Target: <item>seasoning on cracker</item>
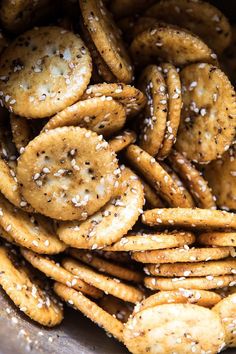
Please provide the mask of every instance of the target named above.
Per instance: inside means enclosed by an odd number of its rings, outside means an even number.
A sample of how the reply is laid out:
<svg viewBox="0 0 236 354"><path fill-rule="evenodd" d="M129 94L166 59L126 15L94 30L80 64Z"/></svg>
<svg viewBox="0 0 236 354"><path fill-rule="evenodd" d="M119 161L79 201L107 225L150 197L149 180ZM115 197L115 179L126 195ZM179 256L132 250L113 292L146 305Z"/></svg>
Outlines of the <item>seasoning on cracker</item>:
<svg viewBox="0 0 236 354"><path fill-rule="evenodd" d="M33 320L44 326L51 327L60 324L63 318L63 309L61 305L54 297L49 295L45 290L41 289L33 279L33 275L17 260L14 253L8 248L1 246L0 249L0 273L1 271L0 282L1 286L10 298L20 310Z"/></svg>
<svg viewBox="0 0 236 354"><path fill-rule="evenodd" d="M42 133L29 143L20 157L18 161L17 172L17 177L21 186L21 191L24 198L39 212L50 217L61 220L81 220L86 218L98 210L113 196L120 172L115 155L111 150L108 143L100 136L95 133L83 128L69 126L58 128Z"/></svg>
<svg viewBox="0 0 236 354"><path fill-rule="evenodd" d="M72 104L81 97L89 82L92 70L90 55L82 40L74 34L59 27L53 26L48 27L34 28L16 38L8 47L0 57L0 90L3 94L1 98L4 105L10 111L18 115L28 118L41 118L50 116Z"/></svg>
<svg viewBox="0 0 236 354"><path fill-rule="evenodd" d="M26 249L21 249L21 253L26 260L30 263L37 269L39 270L50 278L61 283L73 288L76 290L95 298L98 298L102 296L102 292L98 289L78 278L71 273L66 270L52 259L46 258L46 257L33 252Z"/></svg>
<svg viewBox="0 0 236 354"><path fill-rule="evenodd" d="M115 242L122 238L133 226L142 212L142 208L144 203L144 197L142 184L138 178L133 172L126 168L125 167L122 171L119 187L119 189L112 199L102 208L83 222L79 222L77 221L60 223L59 227L57 231L60 239L70 246L76 248L89 249L93 250L102 248Z"/></svg>
<svg viewBox="0 0 236 354"><path fill-rule="evenodd" d="M224 345L225 335L219 316L208 309L203 307L191 304L165 304L151 307L137 313L129 319L124 328L124 342L127 347L133 354L146 353L156 353L160 354L173 353L196 353L207 352L215 353L220 351Z"/></svg>
<svg viewBox="0 0 236 354"><path fill-rule="evenodd" d="M224 152L228 150L234 139L236 122L236 106L235 91L226 75L219 69L212 65L203 63L189 65L183 69L180 73L182 88L183 108L181 112L181 119L177 137L176 149L186 156L190 160L199 163L207 163L221 157Z"/></svg>

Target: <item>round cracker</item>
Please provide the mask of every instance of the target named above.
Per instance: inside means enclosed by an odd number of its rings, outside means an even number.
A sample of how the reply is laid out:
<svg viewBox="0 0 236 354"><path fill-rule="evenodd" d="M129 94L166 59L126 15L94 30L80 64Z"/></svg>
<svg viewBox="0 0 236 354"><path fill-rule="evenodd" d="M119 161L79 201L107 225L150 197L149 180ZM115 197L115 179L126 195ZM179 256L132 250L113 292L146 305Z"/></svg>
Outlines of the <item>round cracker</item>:
<svg viewBox="0 0 236 354"><path fill-rule="evenodd" d="M129 319L124 328L124 342L131 353L136 354L144 353L155 354L188 353L194 353L198 354L205 353L214 353L218 352L223 348L225 336L224 329L221 323L219 316L208 309L197 305L189 304L163 304L165 305L156 306L149 308L137 313Z"/></svg>
<svg viewBox="0 0 236 354"><path fill-rule="evenodd" d="M236 123L236 108L235 91L226 75L219 69L212 65L204 63L190 65L183 69L180 74L182 88L183 108L181 112L181 118L176 145L176 149L184 154L190 160L200 163L208 163L213 160L220 157L229 147L234 139Z"/></svg>
<svg viewBox="0 0 236 354"><path fill-rule="evenodd" d="M151 226L182 226L193 228L197 227L201 229L214 229L221 228L225 229L236 228L236 215L225 211L207 209L193 208L195 209L187 208L170 208L168 209L156 209L145 211L142 216L142 220L144 224Z"/></svg>
<svg viewBox="0 0 236 354"><path fill-rule="evenodd" d="M81 96L88 85L91 75L91 59L89 53L80 37L59 27L51 26L31 29L31 30L16 38L8 47L1 56L0 61L0 89L3 93L2 99L5 106L11 111L18 115L30 118L41 118L50 116L70 105L77 101Z"/></svg>
<svg viewBox="0 0 236 354"><path fill-rule="evenodd" d="M83 99L106 96L111 97L124 105L125 110L128 117L131 117L136 115L142 110L146 103L146 98L143 92L133 86L122 83L107 83L103 82L105 83L101 83L93 85L89 85L86 90L82 98Z"/></svg>
<svg viewBox="0 0 236 354"><path fill-rule="evenodd" d="M230 256L231 252L231 247L218 247L198 248L192 247L194 248L189 248L188 246L184 246L186 247L169 249L158 250L143 252L135 252L132 256L133 259L139 262L146 263L165 263L188 262L196 262L213 260L222 259Z"/></svg>
<svg viewBox="0 0 236 354"><path fill-rule="evenodd" d="M128 169L126 167L122 172L119 188L119 192L101 209L97 213L92 215L83 222L74 221L61 223L57 231L59 238L72 247L86 249L95 249L104 247L117 241L131 229L142 212L142 208L144 203L144 197L142 184L136 175Z"/></svg>
<svg viewBox="0 0 236 354"><path fill-rule="evenodd" d="M94 253L90 252L83 251L75 249L70 249L68 252L71 256L80 261L96 269L100 272L103 273L128 281L135 282L139 283L143 281L143 275L142 273L137 271L115 263L109 261L97 256Z"/></svg>
<svg viewBox="0 0 236 354"><path fill-rule="evenodd" d="M221 159L213 161L205 167L204 171L204 175L209 184L213 191L216 197L216 202L219 207L227 210L230 209L236 210L236 190L235 186L236 174L236 146L233 145L226 153L224 153Z"/></svg>
<svg viewBox="0 0 236 354"><path fill-rule="evenodd" d="M95 82L100 82L103 80L102 79L107 82L115 82L116 78L113 74L101 55L94 44L89 32L85 26L84 25L82 21L80 21L80 26L82 33L82 35L86 45L88 48L91 55L93 64L92 73L92 80Z"/></svg>
<svg viewBox="0 0 236 354"><path fill-rule="evenodd" d="M167 25L162 23L158 23L153 25L146 30L140 33L136 36L131 44L131 52L134 59L138 64L143 66L157 61L157 59L161 62L169 62L177 66L184 66L191 63L197 62L216 63L216 56L208 46L197 36L186 30L176 26Z"/></svg>
<svg viewBox="0 0 236 354"><path fill-rule="evenodd" d="M117 298L110 295L105 295L99 300L99 304L102 308L120 321L124 323L126 323L128 320L133 311L133 305L123 301Z"/></svg>
<svg viewBox="0 0 236 354"><path fill-rule="evenodd" d="M167 113L167 88L164 77L156 65L150 65L144 69L139 80L139 86L142 91L146 93L147 99L147 103L143 115L143 119L140 128L139 143L140 147L149 153L150 155L155 156L159 150L164 137L166 127Z"/></svg>
<svg viewBox="0 0 236 354"><path fill-rule="evenodd" d="M71 305L76 309L80 311L87 317L101 327L107 332L111 334L120 341L123 341L123 324L107 312L105 311L99 306L86 297L81 293L60 283L55 282L53 288L56 294L63 300L67 302Z"/></svg>
<svg viewBox="0 0 236 354"><path fill-rule="evenodd" d="M56 281L73 288L76 290L95 298L98 298L102 296L102 292L98 289L90 285L76 277L62 267L52 259L50 259L47 257L39 255L33 252L26 249L21 249L21 253L26 260L34 267L39 270L43 273L48 277Z"/></svg>
<svg viewBox="0 0 236 354"><path fill-rule="evenodd" d="M163 199L167 201L169 205L179 207L189 207L193 206L187 198L183 193L183 192L170 176L154 158L146 152L136 145L131 144L127 149L125 156L134 168L138 170L145 178L150 184L150 185L154 187L157 192Z"/></svg>
<svg viewBox="0 0 236 354"><path fill-rule="evenodd" d="M225 330L226 336L226 346L231 347L236 347L236 322L235 318L236 308L236 294L232 294L227 297L219 302L212 310L220 316L223 325Z"/></svg>
<svg viewBox="0 0 236 354"><path fill-rule="evenodd" d="M189 232L171 231L151 233L145 233L133 235L128 235L121 238L121 240L108 247L105 248L105 250L118 252L125 251L141 251L161 249L179 247L186 245L191 244L195 242L195 236Z"/></svg>
<svg viewBox="0 0 236 354"><path fill-rule="evenodd" d="M163 0L148 8L144 15L154 17L160 21L162 21L186 28L197 35L212 48L218 53L222 53L229 44L231 39L231 28L228 20L220 10L207 2L201 1L175 0Z"/></svg>
<svg viewBox="0 0 236 354"><path fill-rule="evenodd" d="M215 231L216 232L210 231L212 232L208 232L200 234L198 238L198 242L205 245L220 246L229 246L236 247L236 232L231 231L227 232L221 231L223 232L219 232Z"/></svg>
<svg viewBox="0 0 236 354"><path fill-rule="evenodd" d="M52 14L53 6L52 7L49 0L32 1L30 0L13 0L15 1L7 0L2 0L0 8L0 19L3 26L5 28L9 31L16 33L22 32L27 29L38 23L40 20L44 19L47 15Z"/></svg>
<svg viewBox="0 0 236 354"><path fill-rule="evenodd" d="M186 184L192 195L193 196L198 207L202 208L211 209L215 209L216 207L215 203L215 199L210 189L206 180L202 176L200 172L192 165L188 159L178 152L173 149L171 153L168 158L171 165L176 171L180 176Z"/></svg>
<svg viewBox="0 0 236 354"><path fill-rule="evenodd" d="M20 157L18 161L17 172L17 177L21 186L21 191L23 196L38 212L56 219L65 220L81 220L94 213L107 203L114 193L115 185L119 171L116 159L107 142L100 136L95 133L83 128L75 127L61 127L42 133L29 143Z"/></svg>
<svg viewBox="0 0 236 354"><path fill-rule="evenodd" d="M196 262L192 263L188 262L184 262L172 264L156 264L147 265L144 269L148 275L154 275L168 277L191 277L214 276L218 276L232 274L236 274L236 260L232 259L233 258L228 258L228 259L203 262Z"/></svg>
<svg viewBox="0 0 236 354"><path fill-rule="evenodd" d="M88 129L102 135L106 137L111 135L121 129L125 125L126 115L123 106L111 98L109 97L105 97L101 98L93 98L80 101L66 108L62 111L53 116L44 127L43 131L54 129L58 127L71 126L77 126Z"/></svg>
<svg viewBox="0 0 236 354"><path fill-rule="evenodd" d="M132 81L133 72L130 60L121 38L119 31L114 22L111 15L105 7L102 1L98 2L95 0L80 0L80 6L84 22L84 23L98 51L113 74L120 82L129 83Z"/></svg>
<svg viewBox="0 0 236 354"><path fill-rule="evenodd" d="M15 258L13 253L11 250L1 246L0 249L0 270L1 274L0 279L0 284L6 293L20 310L33 320L44 326L52 327L61 323L63 316L63 309L53 296L51 296L38 286L31 278L33 278L33 273L30 277L29 269L26 270Z"/></svg>
<svg viewBox="0 0 236 354"><path fill-rule="evenodd" d="M164 138L162 142L162 145L158 153L158 158L163 159L168 156L170 152L172 147L176 140L177 131L179 126L180 121L181 109L182 105L181 88L181 84L179 75L177 70L172 64L168 63L164 63L159 66L164 76L167 85L168 97L168 109L166 127Z"/></svg>
<svg viewBox="0 0 236 354"><path fill-rule="evenodd" d="M18 152L21 153L24 151L25 146L30 142L31 138L31 131L29 123L27 119L23 117L18 116L14 114L10 114L10 120L12 135L12 139L15 145Z"/></svg>
<svg viewBox="0 0 236 354"><path fill-rule="evenodd" d="M182 277L176 278L154 277L147 277L144 279L144 283L147 288L154 290L177 290L181 288L188 289L210 290L212 289L223 288L227 286L235 286L236 282L236 275L224 275L220 276L212 277L214 276L200 277L194 277L188 278Z"/></svg>
<svg viewBox="0 0 236 354"><path fill-rule="evenodd" d="M142 301L140 304L136 305L136 312L143 311L141 310L159 305L174 303L188 303L210 308L217 304L222 298L220 295L212 291L188 289L178 289L180 290L165 291L161 291L150 296Z"/></svg>
<svg viewBox="0 0 236 354"><path fill-rule="evenodd" d="M124 130L119 133L119 134L112 138L108 141L111 149L117 153L124 149L131 144L133 144L136 140L136 134L134 131L128 130Z"/></svg>
<svg viewBox="0 0 236 354"><path fill-rule="evenodd" d="M190 205L195 206L195 202L194 202L193 198L190 193L186 188L186 187L183 182L174 170L168 165L164 162L163 161L159 161L160 165L164 168L164 170L168 173L175 183L177 185L184 195L189 202Z"/></svg>
<svg viewBox="0 0 236 354"><path fill-rule="evenodd" d="M149 207L150 206L152 208L160 208L164 207L164 203L153 188L148 185L150 184L146 183L142 178L141 180L143 186L144 192L144 194L145 200Z"/></svg>
<svg viewBox="0 0 236 354"><path fill-rule="evenodd" d="M123 300L128 302L135 303L142 300L145 294L140 290L130 285L125 284L118 279L109 277L91 269L90 267L86 266L79 262L73 259L67 258L62 261L63 267L70 272L86 282L94 286L103 291L107 294L110 294Z"/></svg>
<svg viewBox="0 0 236 354"><path fill-rule="evenodd" d="M63 242L59 240L55 233L52 222L45 218L39 215L34 214L33 216L21 210L16 208L7 201L4 197L0 196L0 225L15 242L23 247L30 249L38 253L47 254L54 254L59 253L65 250L66 246Z"/></svg>
<svg viewBox="0 0 236 354"><path fill-rule="evenodd" d="M23 209L27 211L33 212L33 210L29 205L24 199L21 194L17 179L14 170L10 168L10 167L7 162L5 162L1 157L0 160L0 190L3 195L15 206L19 208Z"/></svg>

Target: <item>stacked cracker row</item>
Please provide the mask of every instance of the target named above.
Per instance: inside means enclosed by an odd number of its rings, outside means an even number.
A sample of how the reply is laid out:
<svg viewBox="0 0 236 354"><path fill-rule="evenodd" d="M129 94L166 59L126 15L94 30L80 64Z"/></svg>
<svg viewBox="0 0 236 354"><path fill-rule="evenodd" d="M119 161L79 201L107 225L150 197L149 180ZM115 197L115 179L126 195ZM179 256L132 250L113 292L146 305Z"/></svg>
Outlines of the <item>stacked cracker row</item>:
<svg viewBox="0 0 236 354"><path fill-rule="evenodd" d="M2 0L0 14L2 29L0 40L0 136L0 229L1 233L0 260L0 284L18 308L36 322L49 327L57 325L63 320L63 306L59 298L84 314L125 345L133 354L188 353L217 353L227 346L236 347L236 214L236 161L234 142L236 122L236 101L234 88L235 68L234 28L220 11L207 2L183 0L111 1L82 0L78 3L65 1L56 12L49 0L35 2Z"/></svg>

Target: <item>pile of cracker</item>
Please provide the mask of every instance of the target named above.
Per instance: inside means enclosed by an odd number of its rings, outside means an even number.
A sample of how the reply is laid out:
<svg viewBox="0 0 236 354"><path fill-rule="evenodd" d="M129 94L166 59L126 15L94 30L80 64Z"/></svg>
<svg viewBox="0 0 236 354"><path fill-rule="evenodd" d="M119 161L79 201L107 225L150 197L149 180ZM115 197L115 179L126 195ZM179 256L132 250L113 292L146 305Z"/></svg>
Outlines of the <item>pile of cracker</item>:
<svg viewBox="0 0 236 354"><path fill-rule="evenodd" d="M63 302L81 312L126 346L132 354L191 353L216 353L227 347L236 347L236 164L236 147L234 143L236 124L236 95L233 85L236 81L236 31L222 12L207 2L195 0L103 0L61 1L56 4L52 1L2 0L0 10L0 149L0 285L19 309L33 320L47 327L57 326L63 319Z"/></svg>

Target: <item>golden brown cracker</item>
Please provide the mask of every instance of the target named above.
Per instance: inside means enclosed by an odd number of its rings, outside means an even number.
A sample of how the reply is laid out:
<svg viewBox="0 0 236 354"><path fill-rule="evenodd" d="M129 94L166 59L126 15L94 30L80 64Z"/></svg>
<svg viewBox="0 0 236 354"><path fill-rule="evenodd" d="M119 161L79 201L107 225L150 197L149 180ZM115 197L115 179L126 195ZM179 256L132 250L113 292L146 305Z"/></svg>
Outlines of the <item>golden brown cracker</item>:
<svg viewBox="0 0 236 354"><path fill-rule="evenodd" d="M221 70L214 66L204 63L190 65L184 68L180 73L182 88L183 108L181 112L181 119L177 137L176 149L185 155L189 160L200 163L208 163L213 160L222 156L224 152L228 149L233 141L235 134L236 108L235 91L226 75Z"/></svg>
<svg viewBox="0 0 236 354"><path fill-rule="evenodd" d="M137 176L129 169L126 168L122 170L121 178L119 186L119 190L115 197L110 200L107 204L96 213L83 222L76 221L60 223L59 227L57 231L59 238L72 247L93 250L102 248L115 242L122 238L133 226L142 212L142 208L144 203L143 187Z"/></svg>
<svg viewBox="0 0 236 354"><path fill-rule="evenodd" d="M63 267L70 272L91 285L95 286L106 293L110 294L121 299L122 300L134 303L141 301L144 296L143 292L133 286L125 284L118 279L109 277L89 268L91 267L86 266L79 262L71 258L67 258L62 261Z"/></svg>
<svg viewBox="0 0 236 354"><path fill-rule="evenodd" d="M84 128L74 127L61 127L42 133L29 143L19 158L17 168L17 177L21 186L21 191L24 198L39 212L56 219L67 220L78 220L85 219L98 210L113 196L117 180L119 175L119 171L116 158L109 145L102 137Z"/></svg>
<svg viewBox="0 0 236 354"><path fill-rule="evenodd" d="M15 39L8 47L1 56L0 61L0 89L3 93L2 100L5 106L11 111L18 115L30 118L41 118L50 116L70 105L77 101L82 95L90 80L92 68L90 55L82 40L74 34L59 27L54 26L31 29Z"/></svg>

